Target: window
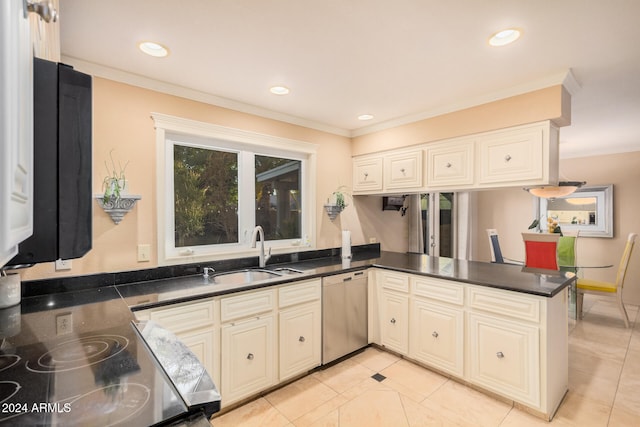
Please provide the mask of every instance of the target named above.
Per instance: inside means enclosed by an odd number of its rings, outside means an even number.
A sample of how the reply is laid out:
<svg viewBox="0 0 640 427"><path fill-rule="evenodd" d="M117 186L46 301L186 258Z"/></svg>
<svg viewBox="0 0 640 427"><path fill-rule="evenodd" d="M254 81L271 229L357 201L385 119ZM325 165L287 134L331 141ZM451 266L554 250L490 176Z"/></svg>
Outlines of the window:
<svg viewBox="0 0 640 427"><path fill-rule="evenodd" d="M157 130L158 158L158 252L160 263L204 261L212 259L254 255L255 249L250 249L250 239L254 226L261 225L265 232L265 239L271 248L286 248L314 242L315 216L314 197L315 145L303 142L293 141L161 115L153 114Z"/></svg>

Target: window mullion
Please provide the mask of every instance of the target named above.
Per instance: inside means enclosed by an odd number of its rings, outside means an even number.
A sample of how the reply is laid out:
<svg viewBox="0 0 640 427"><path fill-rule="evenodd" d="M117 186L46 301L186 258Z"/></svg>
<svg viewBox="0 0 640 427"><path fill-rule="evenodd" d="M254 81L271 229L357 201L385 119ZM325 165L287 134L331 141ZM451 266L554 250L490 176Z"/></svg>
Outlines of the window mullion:
<svg viewBox="0 0 640 427"><path fill-rule="evenodd" d="M255 225L255 156L253 152L245 151L240 152L240 167L238 175L239 182L238 185L239 209L240 239L240 245L248 248L250 244L251 234Z"/></svg>

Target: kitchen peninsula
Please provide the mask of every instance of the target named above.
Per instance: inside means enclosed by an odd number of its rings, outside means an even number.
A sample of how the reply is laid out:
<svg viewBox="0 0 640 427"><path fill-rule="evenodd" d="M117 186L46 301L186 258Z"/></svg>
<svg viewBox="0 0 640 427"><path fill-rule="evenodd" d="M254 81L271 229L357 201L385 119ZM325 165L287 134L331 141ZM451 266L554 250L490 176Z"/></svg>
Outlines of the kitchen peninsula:
<svg viewBox="0 0 640 427"><path fill-rule="evenodd" d="M46 280L24 284L26 297L12 319L14 330L4 331L3 354L38 347L43 355L52 352L63 342L81 340L90 335L121 335L131 342L139 342L125 353L127 363L113 365L128 370L121 375L114 371L110 377L119 379L120 383L139 382L144 386L130 386L131 390L146 391L149 397L138 414L158 414L157 408L171 409L164 412L169 419L187 411L177 397L165 400L149 386L144 385L144 376L156 369L148 362L150 351L130 332L122 333L138 313L211 301L214 362L212 377L220 382L220 359L227 351L219 334L221 300L259 292L270 292L307 287L324 276L357 270L367 270L369 277L369 341L474 386L511 400L545 418L551 418L567 389L567 326L566 293L575 278L552 272L525 272L519 267L407 254L372 251L354 252L354 259L346 266L334 250L327 250L313 258L305 259L304 253L296 254L297 261L279 260L268 268L289 267L303 271L297 275L284 275L276 279L220 289L192 271L186 276L142 281L152 274L148 271L104 274L86 277L87 288L95 284L94 289L33 295L34 290L47 289ZM58 378L44 395L35 397L24 394L28 386L6 399L6 403L26 403L30 400L57 402L65 397L81 394L76 375L86 376L85 371L66 370L64 382L54 371L46 376ZM36 362L22 356L21 362L0 370L0 381L7 383L31 382L36 375L25 367ZM96 370L93 374L92 389L117 389ZM252 259L225 263L227 269L251 267ZM68 315L71 322L70 332L60 334L60 328L66 328L60 315ZM225 403L226 383L216 384L221 391L223 407ZM426 336L447 345L429 347ZM7 418L6 413L0 419L9 423L29 414ZM65 289L65 283L59 280L48 289ZM277 386L279 382L277 374L275 380L261 391ZM69 282L78 283L83 278L71 278ZM51 423L56 414L42 421ZM393 297L399 297L400 304L395 304Z"/></svg>

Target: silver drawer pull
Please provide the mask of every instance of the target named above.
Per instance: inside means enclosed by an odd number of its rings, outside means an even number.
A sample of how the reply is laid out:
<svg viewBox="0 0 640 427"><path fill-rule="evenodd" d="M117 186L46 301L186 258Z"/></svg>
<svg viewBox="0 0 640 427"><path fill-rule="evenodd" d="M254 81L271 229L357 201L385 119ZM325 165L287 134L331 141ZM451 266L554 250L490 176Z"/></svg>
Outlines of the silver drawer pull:
<svg viewBox="0 0 640 427"><path fill-rule="evenodd" d="M250 352L247 356L248 361L249 360L253 360L254 359L254 355L251 353Z"/></svg>
<svg viewBox="0 0 640 427"><path fill-rule="evenodd" d="M452 166L452 164L448 162L448 163L445 164L446 168L451 168Z"/></svg>
<svg viewBox="0 0 640 427"><path fill-rule="evenodd" d="M501 359L502 358L504 358L504 356L503 352L500 351L496 353L496 356Z"/></svg>
<svg viewBox="0 0 640 427"><path fill-rule="evenodd" d="M367 173L369 172L364 172L364 179L366 180L369 174Z"/></svg>
<svg viewBox="0 0 640 427"><path fill-rule="evenodd" d="M405 168L401 168L400 170L404 176L405 173Z"/></svg>
<svg viewBox="0 0 640 427"><path fill-rule="evenodd" d="M394 318L393 317L390 321L390 323L395 324L396 323L396 319Z"/></svg>
<svg viewBox="0 0 640 427"><path fill-rule="evenodd" d="M435 330L432 334L432 335L434 338L438 338L439 335Z"/></svg>
<svg viewBox="0 0 640 427"><path fill-rule="evenodd" d="M508 154L504 157L504 159L507 163L508 162L513 158Z"/></svg>
<svg viewBox="0 0 640 427"><path fill-rule="evenodd" d="M299 342L305 342L305 340L304 336L300 336L299 338Z"/></svg>

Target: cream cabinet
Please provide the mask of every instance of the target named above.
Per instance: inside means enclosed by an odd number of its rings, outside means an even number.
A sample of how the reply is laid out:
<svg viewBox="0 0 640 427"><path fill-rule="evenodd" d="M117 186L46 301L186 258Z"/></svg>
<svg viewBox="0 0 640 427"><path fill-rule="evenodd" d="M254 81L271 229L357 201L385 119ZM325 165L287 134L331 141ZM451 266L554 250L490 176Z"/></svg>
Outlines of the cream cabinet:
<svg viewBox="0 0 640 427"><path fill-rule="evenodd" d="M465 188L474 184L474 145L473 140L457 140L453 142L429 144L426 149L427 160L426 165L426 186L431 189L448 188Z"/></svg>
<svg viewBox="0 0 640 427"><path fill-rule="evenodd" d="M469 347L470 355L469 378L472 382L495 392L512 397L517 400L535 407L540 407L540 332L538 327L512 321L501 317L469 313Z"/></svg>
<svg viewBox="0 0 640 427"><path fill-rule="evenodd" d="M546 184L557 179L558 159L558 131L547 122L543 124L529 125L490 133L477 137L478 150L479 186L486 187L505 185Z"/></svg>
<svg viewBox="0 0 640 427"><path fill-rule="evenodd" d="M0 171L0 268L17 253L17 245L32 234L33 170L33 58L29 23L25 9L27 3L22 0L5 0L0 8L0 86Z"/></svg>
<svg viewBox="0 0 640 427"><path fill-rule="evenodd" d="M369 156L361 158L357 158L353 160L353 194L369 192L380 192L383 188L383 160L381 156Z"/></svg>
<svg viewBox="0 0 640 427"><path fill-rule="evenodd" d="M377 299L378 305L377 309L380 344L392 350L402 354L408 354L409 338L409 280L408 275L401 273L383 270L379 270L376 275L377 287Z"/></svg>
<svg viewBox="0 0 640 427"><path fill-rule="evenodd" d="M423 150L413 150L415 151L402 152L384 155L384 186L385 190L404 190L417 189L422 187L422 181L423 173L422 169L423 157Z"/></svg>
<svg viewBox="0 0 640 427"><path fill-rule="evenodd" d="M443 371L460 377L464 376L464 286L441 279L427 277L414 276L410 278L411 290L411 307L409 356Z"/></svg>
<svg viewBox="0 0 640 427"><path fill-rule="evenodd" d="M220 384L219 359L219 349L218 329L215 318L215 302L212 298L201 300L134 312L137 320L152 320L175 335L192 351L203 365L216 384Z"/></svg>
<svg viewBox="0 0 640 427"><path fill-rule="evenodd" d="M310 281L282 287L279 291L279 378L281 382L306 372L320 365L321 361L322 338L321 331L322 326L321 319L322 314L321 301L321 281L318 279Z"/></svg>
<svg viewBox="0 0 640 427"><path fill-rule="evenodd" d="M246 320L223 325L221 331L222 340L221 347L223 351L221 359L221 395L225 406L241 399L252 395L276 383L275 344L274 317L271 313Z"/></svg>
<svg viewBox="0 0 640 427"><path fill-rule="evenodd" d="M566 289L554 297L550 298L491 288L426 276L415 275L381 269L374 269L372 289L376 291L372 321L378 331L374 337L374 342L424 364L529 407L534 412L547 419L552 417L568 389L568 330Z"/></svg>
<svg viewBox="0 0 640 427"><path fill-rule="evenodd" d="M277 340L274 316L274 311L276 307L276 289L269 288L262 290L244 292L220 298L221 332L221 374L220 391L225 406L257 393L262 390L276 384L277 380L277 349L276 344Z"/></svg>

